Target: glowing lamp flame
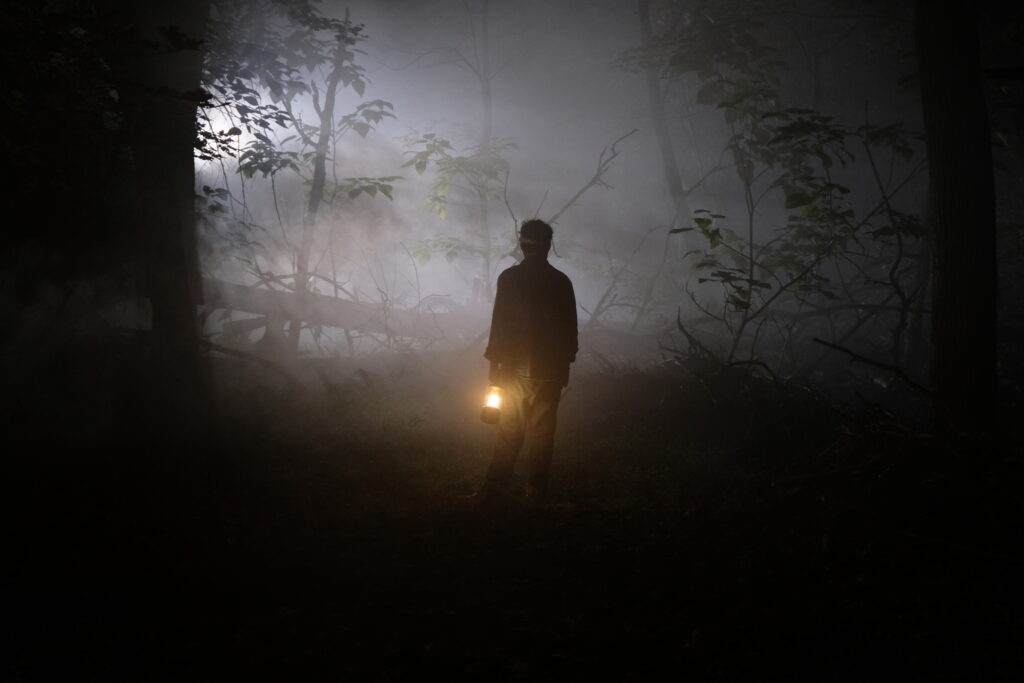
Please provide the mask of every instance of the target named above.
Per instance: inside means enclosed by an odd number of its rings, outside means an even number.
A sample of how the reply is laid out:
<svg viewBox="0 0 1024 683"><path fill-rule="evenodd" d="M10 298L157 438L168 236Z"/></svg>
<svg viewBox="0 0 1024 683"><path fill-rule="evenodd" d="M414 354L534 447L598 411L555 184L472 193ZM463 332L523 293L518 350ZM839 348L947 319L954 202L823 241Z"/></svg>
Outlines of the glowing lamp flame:
<svg viewBox="0 0 1024 683"><path fill-rule="evenodd" d="M486 399L481 412L481 419L484 423L491 424L495 424L499 422L500 418L502 398L501 397L501 389L495 386L491 386L488 391Z"/></svg>
<svg viewBox="0 0 1024 683"><path fill-rule="evenodd" d="M492 387L487 396L485 406L488 407L497 409L501 409L501 398L499 390L496 388Z"/></svg>

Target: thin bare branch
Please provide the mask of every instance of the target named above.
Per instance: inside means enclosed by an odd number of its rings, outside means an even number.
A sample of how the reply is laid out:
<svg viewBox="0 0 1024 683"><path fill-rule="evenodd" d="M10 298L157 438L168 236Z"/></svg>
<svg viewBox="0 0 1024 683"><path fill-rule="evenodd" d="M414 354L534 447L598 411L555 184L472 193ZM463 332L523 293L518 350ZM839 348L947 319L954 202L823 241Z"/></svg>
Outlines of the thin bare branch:
<svg viewBox="0 0 1024 683"><path fill-rule="evenodd" d="M615 140L610 146L606 146L600 153L595 173L583 187L573 195L565 205L546 222L553 225L586 191L595 186L609 187L602 178L609 169L611 164L618 155L617 145L624 140L639 131L635 128L629 132Z"/></svg>
<svg viewBox="0 0 1024 683"><path fill-rule="evenodd" d="M815 337L811 340L845 354L852 359L883 370L889 371L902 380L909 386L922 394L930 396L932 392L927 388L919 384L909 377L901 368L874 360L861 355L845 347Z"/></svg>
<svg viewBox="0 0 1024 683"><path fill-rule="evenodd" d="M533 215L535 219L539 215L540 211L544 204L548 196L549 192L549 188L546 189L542 198L536 210Z"/></svg>

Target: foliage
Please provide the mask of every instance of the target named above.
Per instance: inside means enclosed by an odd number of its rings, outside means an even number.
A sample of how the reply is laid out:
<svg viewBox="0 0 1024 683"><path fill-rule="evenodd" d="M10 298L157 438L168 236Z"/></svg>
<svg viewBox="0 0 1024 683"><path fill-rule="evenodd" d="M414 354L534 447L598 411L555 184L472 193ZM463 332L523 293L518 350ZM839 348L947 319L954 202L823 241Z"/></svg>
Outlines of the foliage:
<svg viewBox="0 0 1024 683"><path fill-rule="evenodd" d="M410 251L420 265L426 265L431 259L434 254L444 254L448 263L453 263L458 259L467 257L471 259L488 258L494 260L512 251L516 245L515 239L511 235L507 235L504 241L492 246L488 251L480 243L455 236L448 236L440 235L432 238L418 241L412 245Z"/></svg>
<svg viewBox="0 0 1024 683"><path fill-rule="evenodd" d="M211 95L210 108L231 109L239 122L248 128L270 129L272 124L283 128L291 116L286 107L300 94L313 94L317 86L304 76L327 64L335 64L341 84L362 94L366 87L365 70L354 61L358 50L353 47L363 38L363 26L349 20L324 17L308 2L245 2L238 0L218 0L213 3L204 71L204 87Z"/></svg>
<svg viewBox="0 0 1024 683"><path fill-rule="evenodd" d="M322 15L314 3L301 0L250 3L233 0L217 0L214 4L204 71L204 86L211 96L201 112L197 159L221 166L224 187L218 188L217 204L204 203L205 213L221 213L222 233L243 253L263 244L242 235L255 227L266 233L267 249L284 247L295 257L299 256L288 237L288 226L303 223L281 212L275 178L284 171L296 175L319 197L315 203L301 202L304 206L339 205L362 196L392 198L398 176L342 176L338 172L340 159L335 158L338 142L351 131L364 139L382 120L393 117L393 104L378 98L362 101L351 112L335 115L333 97L338 88L350 88L362 97L369 81L357 58L363 52L356 47L365 37L363 26L352 21L347 14L339 19ZM249 210L245 184L256 179L268 180L284 245L278 244L266 227L256 224ZM269 273L260 269L254 253L238 255L262 281ZM228 176L228 166L237 173L237 183ZM319 184L313 182L321 168ZM302 112L314 111L313 119Z"/></svg>
<svg viewBox="0 0 1024 683"><path fill-rule="evenodd" d="M695 210L691 226L673 229L672 233L695 233L705 246L690 253L698 287L686 290L695 306L723 326L731 341L725 355L730 362L742 354L756 358L762 325L769 323L786 339L798 341L819 324L815 317L802 315L809 309L825 310L831 301L878 309L898 294L899 320L888 319L892 342L898 346L920 286L909 292L906 281L915 277L916 263L906 257L904 241L922 235L918 217L895 209L893 198L921 168L912 166L900 183L883 181L874 156L885 150L892 166L912 161L915 136L900 125L851 127L814 108L785 106L788 63L756 13L741 4L698 2L683 12L674 29L663 34L651 45L625 52L618 63L629 70L655 65L665 79L693 83L696 104L719 111L727 136L725 152L733 161L735 193L742 198L745 214L732 219L709 209ZM878 193L873 208L856 212L847 179L867 172ZM718 286L721 304L708 303L705 286ZM864 316L853 315L846 330L862 327ZM842 314L828 321L833 339L844 338L833 323ZM799 360L791 353L786 366L790 372ZM783 358L776 358L776 369L782 369Z"/></svg>
<svg viewBox="0 0 1024 683"><path fill-rule="evenodd" d="M407 143L410 158L403 164L403 168L412 166L422 176L429 164L434 163L437 175L431 185L428 207L442 218L447 217L449 199L453 189L462 184L480 199L488 200L501 198L495 186L508 174L509 166L502 153L516 146L510 141L492 141L488 144L467 147L462 154L456 154L453 146L449 140L438 137L433 133L427 133Z"/></svg>
<svg viewBox="0 0 1024 683"><path fill-rule="evenodd" d="M498 190L499 183L508 178L509 166L503 154L516 145L508 140L490 140L488 144L467 146L459 154L451 141L434 133L410 136L406 141L408 159L403 163L403 168L412 167L422 176L432 164L435 170L434 178L430 185L427 208L444 220L448 215L453 195L463 191L481 207L502 196ZM428 263L433 253L443 253L450 264L463 257L483 263L485 276L489 278L489 265L515 249L515 242L511 235L498 242L493 239L485 225L480 225L477 230L464 237L449 235L440 235L416 243L411 251L420 263Z"/></svg>
<svg viewBox="0 0 1024 683"><path fill-rule="evenodd" d="M349 199L354 199L362 193L375 198L378 192L389 199L393 199L392 194L394 188L393 184L401 176L385 176L383 177L363 177L345 178L343 183L334 186L331 196L332 199L341 193Z"/></svg>

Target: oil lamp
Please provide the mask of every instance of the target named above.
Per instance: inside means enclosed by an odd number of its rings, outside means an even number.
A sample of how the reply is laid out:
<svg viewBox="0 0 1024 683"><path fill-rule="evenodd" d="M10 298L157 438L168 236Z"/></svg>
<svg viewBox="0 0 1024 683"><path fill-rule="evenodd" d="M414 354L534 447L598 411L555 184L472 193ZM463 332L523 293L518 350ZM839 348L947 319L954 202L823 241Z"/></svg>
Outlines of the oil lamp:
<svg viewBox="0 0 1024 683"><path fill-rule="evenodd" d="M481 411L481 421L488 424L494 424L498 423L500 416L502 399L500 387L491 385L488 390L485 402Z"/></svg>

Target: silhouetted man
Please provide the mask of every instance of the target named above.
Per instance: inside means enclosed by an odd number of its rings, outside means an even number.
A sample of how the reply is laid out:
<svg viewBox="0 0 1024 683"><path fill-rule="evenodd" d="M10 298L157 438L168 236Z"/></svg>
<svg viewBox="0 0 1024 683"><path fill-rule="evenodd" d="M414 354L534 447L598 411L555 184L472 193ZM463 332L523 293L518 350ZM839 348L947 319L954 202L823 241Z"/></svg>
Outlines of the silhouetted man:
<svg viewBox="0 0 1024 683"><path fill-rule="evenodd" d="M570 362L574 362L578 348L576 306L573 288L569 278L547 262L553 234L551 226L540 220L527 220L521 225L519 243L525 259L501 273L498 279L488 346L484 355L490 362L490 382L502 388L503 400L492 459L481 494L487 499L507 491L518 455L525 442L528 468L527 496L535 502L543 501L547 492L557 414L562 389L568 384Z"/></svg>

